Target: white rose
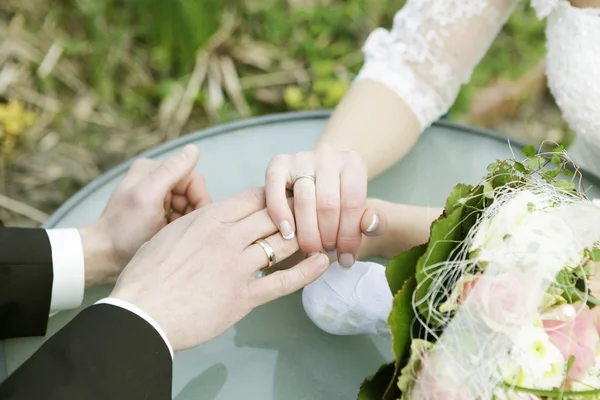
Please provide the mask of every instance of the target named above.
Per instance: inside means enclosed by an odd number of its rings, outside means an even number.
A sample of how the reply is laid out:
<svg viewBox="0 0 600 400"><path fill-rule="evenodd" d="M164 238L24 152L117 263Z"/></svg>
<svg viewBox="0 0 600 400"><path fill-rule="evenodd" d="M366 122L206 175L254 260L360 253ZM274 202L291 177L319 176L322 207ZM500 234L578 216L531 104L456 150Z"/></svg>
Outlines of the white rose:
<svg viewBox="0 0 600 400"><path fill-rule="evenodd" d="M491 218L484 218L478 227L470 248L470 253L479 250L479 256L484 262L487 259L494 259L496 254L504 249L504 241L510 237L518 227L524 226L538 205L539 201L532 192L526 190L519 193L512 199L507 202L502 206L497 214Z"/></svg>

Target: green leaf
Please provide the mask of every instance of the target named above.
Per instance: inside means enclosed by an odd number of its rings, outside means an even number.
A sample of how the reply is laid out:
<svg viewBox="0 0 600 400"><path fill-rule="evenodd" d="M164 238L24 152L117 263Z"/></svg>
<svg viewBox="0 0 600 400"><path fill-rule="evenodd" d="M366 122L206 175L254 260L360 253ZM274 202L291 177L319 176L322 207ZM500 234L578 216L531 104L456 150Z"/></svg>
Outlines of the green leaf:
<svg viewBox="0 0 600 400"><path fill-rule="evenodd" d="M575 185L572 181L562 179L564 180L559 180L555 183L555 187L559 189L562 189L567 191L571 191L575 189Z"/></svg>
<svg viewBox="0 0 600 400"><path fill-rule="evenodd" d="M592 249L590 253L592 261L596 262L600 261L600 249Z"/></svg>
<svg viewBox="0 0 600 400"><path fill-rule="evenodd" d="M386 277L392 294L396 294L404 285L407 280L415 275L418 260L425 252L427 248L427 244L416 246L397 255L386 267Z"/></svg>
<svg viewBox="0 0 600 400"><path fill-rule="evenodd" d="M493 199L493 195L494 189L491 183L489 182L485 182L484 187L484 195L486 198Z"/></svg>
<svg viewBox="0 0 600 400"><path fill-rule="evenodd" d="M544 161L542 158L536 157L537 158L533 158L526 161L526 164L530 169L537 170L541 169L544 163Z"/></svg>
<svg viewBox="0 0 600 400"><path fill-rule="evenodd" d="M381 366L377 372L372 376L368 378L361 384L357 399L358 400L381 400L383 397L387 388L393 380L395 369L394 363L390 363Z"/></svg>
<svg viewBox="0 0 600 400"><path fill-rule="evenodd" d="M564 145L560 145L556 147L552 150L552 153L563 153L565 151L565 147Z"/></svg>
<svg viewBox="0 0 600 400"><path fill-rule="evenodd" d="M445 204L445 214L451 214L456 208L461 206L460 201L468 197L473 189L474 188L470 185L463 184L459 184L454 187L452 192L448 197Z"/></svg>
<svg viewBox="0 0 600 400"><path fill-rule="evenodd" d="M555 165L559 165L561 163L561 159L559 155L555 154L551 157L551 163Z"/></svg>
<svg viewBox="0 0 600 400"><path fill-rule="evenodd" d="M575 356L571 355L568 360L567 363L566 369L566 373L567 375L570 371L576 359Z"/></svg>
<svg viewBox="0 0 600 400"><path fill-rule="evenodd" d="M464 208L457 208L451 214L446 217L442 217L435 221L432 225L430 237L426 253L419 260L417 265L416 276L418 284L415 301L418 306L419 311L428 321L432 318L432 313L429 302L423 300L428 296L430 286L439 271L439 267L433 268L432 266L447 260L462 238L461 222ZM430 321L434 323L437 321Z"/></svg>
<svg viewBox="0 0 600 400"><path fill-rule="evenodd" d="M385 400L394 400L400 398L401 393L396 383L401 371L403 362L405 362L409 354L411 339L412 325L415 318L413 307L413 294L417 284L415 277L411 277L397 293L394 297L392 309L388 322L392 335L392 347L395 358L395 369L394 374L383 398Z"/></svg>
<svg viewBox="0 0 600 400"><path fill-rule="evenodd" d="M528 174L529 172L521 162L515 162L514 165L515 170L524 174Z"/></svg>
<svg viewBox="0 0 600 400"><path fill-rule="evenodd" d="M545 171L545 175L549 176L551 178L556 178L562 171L559 169L553 169L555 170L550 170L546 172Z"/></svg>
<svg viewBox="0 0 600 400"><path fill-rule="evenodd" d="M537 152L535 147L533 145L529 145L522 149L522 155L529 158L536 156Z"/></svg>
<svg viewBox="0 0 600 400"><path fill-rule="evenodd" d="M487 172L493 172L498 166L500 162L501 161L497 160L496 161L492 163L487 166Z"/></svg>

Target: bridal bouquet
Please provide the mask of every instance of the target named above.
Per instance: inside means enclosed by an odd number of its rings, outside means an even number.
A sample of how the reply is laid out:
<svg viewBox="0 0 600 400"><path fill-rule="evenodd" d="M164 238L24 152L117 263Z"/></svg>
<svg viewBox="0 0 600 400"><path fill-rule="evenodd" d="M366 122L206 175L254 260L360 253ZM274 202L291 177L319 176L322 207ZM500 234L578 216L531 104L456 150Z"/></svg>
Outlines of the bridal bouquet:
<svg viewBox="0 0 600 400"><path fill-rule="evenodd" d="M600 398L600 302L595 296L596 267L600 266L600 209L589 201L579 186L580 174L577 167L569 161L562 146L549 153L536 154L536 149L530 146L523 150L525 161L505 160L491 164L483 181L477 186L458 184L446 201L444 214L432 224L429 242L399 254L387 267L386 276L394 297L393 308L388 321L393 337L394 363L382 366L377 373L362 384L358 399L446 400L565 399Z"/></svg>

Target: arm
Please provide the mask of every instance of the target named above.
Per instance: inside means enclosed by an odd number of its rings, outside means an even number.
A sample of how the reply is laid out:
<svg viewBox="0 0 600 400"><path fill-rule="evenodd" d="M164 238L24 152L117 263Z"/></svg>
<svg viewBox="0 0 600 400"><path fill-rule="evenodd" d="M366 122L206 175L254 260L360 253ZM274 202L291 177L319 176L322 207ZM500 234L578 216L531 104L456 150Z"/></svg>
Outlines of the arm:
<svg viewBox="0 0 600 400"><path fill-rule="evenodd" d="M84 267L82 245L76 229L58 230L3 228L0 231L0 339L21 336L41 336L45 334L49 313L79 306L83 298Z"/></svg>
<svg viewBox="0 0 600 400"><path fill-rule="evenodd" d="M28 229L8 228L0 229L0 339L11 337L45 335L49 313L80 307L85 287L114 283L123 268L140 247L169 222L173 221L210 202L203 176L193 171L199 156L198 148L187 146L181 152L162 162L145 159L137 160L112 195L100 219L93 224L81 229Z"/></svg>
<svg viewBox="0 0 600 400"><path fill-rule="evenodd" d="M169 349L160 333L153 326L153 321L122 308L105 304L98 304L83 310L64 328L47 341L42 347L0 386L0 400L45 399L51 400L76 399L82 400L101 399L127 399L142 398L150 400L171 398L172 359Z"/></svg>
<svg viewBox="0 0 600 400"><path fill-rule="evenodd" d="M377 199L368 199L367 202L369 208L378 210L383 214L387 216L388 228L383 235L376 237L366 237L360 249L359 258L363 258L379 257L389 260L393 259L397 254L410 248L427 242L429 240L431 224L442 214L443 209L439 208L412 206L402 204L398 204Z"/></svg>
<svg viewBox="0 0 600 400"><path fill-rule="evenodd" d="M395 15L393 28L389 32L379 28L372 33L364 45L365 63L355 83L335 110L317 144L327 143L338 148L355 150L361 153L368 169L369 178L373 178L401 159L413 146L421 132L450 109L459 91L461 85L469 81L472 70L479 62L512 11L517 0L482 0L471 4L460 0L408 0L403 8Z"/></svg>
<svg viewBox="0 0 600 400"><path fill-rule="evenodd" d="M46 332L46 325L51 305L53 274L52 253L48 236L44 230L35 229L0 228L0 339L19 336L42 335Z"/></svg>

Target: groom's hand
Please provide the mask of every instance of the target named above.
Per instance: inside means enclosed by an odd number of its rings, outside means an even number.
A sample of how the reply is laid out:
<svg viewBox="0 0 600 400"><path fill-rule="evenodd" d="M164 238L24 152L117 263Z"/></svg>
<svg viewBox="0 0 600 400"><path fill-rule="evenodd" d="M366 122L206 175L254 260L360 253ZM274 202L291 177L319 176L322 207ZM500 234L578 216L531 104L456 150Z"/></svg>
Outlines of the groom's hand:
<svg viewBox="0 0 600 400"><path fill-rule="evenodd" d="M214 203L177 220L162 230L137 253L121 274L110 297L133 304L145 312L162 328L175 351L197 346L217 336L248 314L255 307L298 290L317 279L326 269L329 263L325 255L317 254L284 271L279 271L262 278L255 279L256 273L268 263L267 252L254 241L264 238L274 251L277 262L282 261L299 250L297 240L284 240L266 210L264 189L253 189L225 201Z"/></svg>
<svg viewBox="0 0 600 400"><path fill-rule="evenodd" d="M209 203L210 199L203 175L194 171L199 157L199 149L189 144L179 153L164 161L141 159L135 161L122 181L112 194L102 215L97 222L80 230L84 252L86 286L115 282L121 271L143 244L149 240L161 229L171 222Z"/></svg>

